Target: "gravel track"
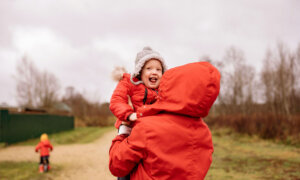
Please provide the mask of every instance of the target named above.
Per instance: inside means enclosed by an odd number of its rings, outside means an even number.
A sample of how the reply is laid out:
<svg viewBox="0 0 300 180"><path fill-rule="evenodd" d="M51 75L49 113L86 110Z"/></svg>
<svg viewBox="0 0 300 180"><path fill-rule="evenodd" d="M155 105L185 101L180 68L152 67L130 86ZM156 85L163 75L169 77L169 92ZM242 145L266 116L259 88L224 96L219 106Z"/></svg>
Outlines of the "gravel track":
<svg viewBox="0 0 300 180"><path fill-rule="evenodd" d="M97 179L102 180L116 180L116 177L112 176L108 168L108 161L109 157L108 152L111 144L111 140L115 137L117 131L110 131L102 136L97 140L91 143L87 144L60 145L54 146L54 150L50 153L50 160L51 164L55 166L55 164L63 166L63 170L56 175L55 179L64 179L80 180L84 179L89 180ZM39 154L34 152L34 146L11 146L9 147L0 149L0 161L32 161L39 162Z"/></svg>

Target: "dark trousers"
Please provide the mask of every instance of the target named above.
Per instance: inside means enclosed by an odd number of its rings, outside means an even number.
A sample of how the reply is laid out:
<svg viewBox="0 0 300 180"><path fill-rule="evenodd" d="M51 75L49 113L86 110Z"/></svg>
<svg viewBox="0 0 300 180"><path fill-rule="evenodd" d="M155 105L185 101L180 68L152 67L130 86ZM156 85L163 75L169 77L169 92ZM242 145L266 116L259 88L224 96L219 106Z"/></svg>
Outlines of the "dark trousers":
<svg viewBox="0 0 300 180"><path fill-rule="evenodd" d="M49 164L49 156L41 156L40 159L40 164L43 164L44 162L48 164Z"/></svg>
<svg viewBox="0 0 300 180"><path fill-rule="evenodd" d="M122 177L118 177L117 180L130 180L130 173L129 175Z"/></svg>

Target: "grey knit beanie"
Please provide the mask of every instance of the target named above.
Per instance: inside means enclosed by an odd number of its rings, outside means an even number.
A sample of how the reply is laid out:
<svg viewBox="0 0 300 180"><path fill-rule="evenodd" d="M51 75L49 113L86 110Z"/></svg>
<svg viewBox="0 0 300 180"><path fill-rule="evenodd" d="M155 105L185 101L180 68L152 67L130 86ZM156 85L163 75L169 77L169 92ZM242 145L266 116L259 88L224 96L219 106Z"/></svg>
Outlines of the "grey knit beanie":
<svg viewBox="0 0 300 180"><path fill-rule="evenodd" d="M157 52L152 50L152 48L148 46L147 46L143 48L143 50L138 53L137 54L135 62L135 67L134 71L132 75L134 77L138 76L144 65L148 60L153 59L159 60L161 62L163 70L163 72L166 71L167 68L164 61L163 57Z"/></svg>

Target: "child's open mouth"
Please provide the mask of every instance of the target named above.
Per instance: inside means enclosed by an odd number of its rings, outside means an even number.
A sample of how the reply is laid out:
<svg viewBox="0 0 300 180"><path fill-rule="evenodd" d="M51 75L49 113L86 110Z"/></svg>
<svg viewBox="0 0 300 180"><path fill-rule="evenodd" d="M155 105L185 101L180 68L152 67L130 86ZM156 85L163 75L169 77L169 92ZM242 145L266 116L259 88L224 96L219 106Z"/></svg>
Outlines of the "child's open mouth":
<svg viewBox="0 0 300 180"><path fill-rule="evenodd" d="M157 78L153 77L149 78L149 81L153 83L156 83L157 82Z"/></svg>

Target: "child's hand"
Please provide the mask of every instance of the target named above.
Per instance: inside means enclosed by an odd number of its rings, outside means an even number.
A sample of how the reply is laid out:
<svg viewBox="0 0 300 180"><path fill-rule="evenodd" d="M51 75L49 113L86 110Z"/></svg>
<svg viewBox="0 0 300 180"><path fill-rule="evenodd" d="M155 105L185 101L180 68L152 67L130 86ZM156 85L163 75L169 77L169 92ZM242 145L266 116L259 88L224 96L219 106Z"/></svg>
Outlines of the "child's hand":
<svg viewBox="0 0 300 180"><path fill-rule="evenodd" d="M130 122L131 121L133 121L137 120L137 114L136 113L132 113L129 117Z"/></svg>

